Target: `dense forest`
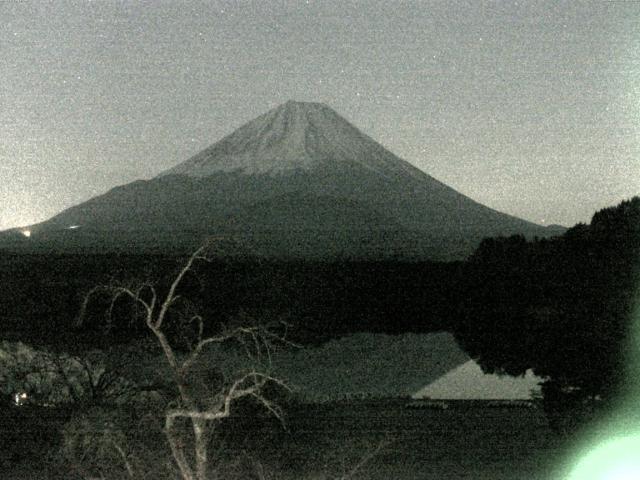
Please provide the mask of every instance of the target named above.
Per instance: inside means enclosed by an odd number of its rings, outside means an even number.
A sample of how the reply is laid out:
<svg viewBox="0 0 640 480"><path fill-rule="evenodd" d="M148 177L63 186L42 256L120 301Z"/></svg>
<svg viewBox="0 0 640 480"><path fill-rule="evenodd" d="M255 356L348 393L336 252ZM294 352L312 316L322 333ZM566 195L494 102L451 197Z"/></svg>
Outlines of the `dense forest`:
<svg viewBox="0 0 640 480"><path fill-rule="evenodd" d="M460 300L455 329L458 339L467 351L486 371L520 375L530 368L538 375L548 380L543 385L543 392L549 409L568 408L596 399L608 403L619 395L624 384L628 349L638 347L631 337L632 320L640 283L640 197L635 198L595 213L589 225L578 224L559 237L529 241L517 235L507 238L486 239L464 266L464 280L458 292Z"/></svg>
<svg viewBox="0 0 640 480"><path fill-rule="evenodd" d="M461 267L461 263L358 262L279 262L254 259L218 259L198 265L197 273L185 279L181 294L188 299L214 323L230 320L240 312L261 318L286 320L294 326L293 333L304 343L316 343L353 332L403 333L449 330L453 320L451 316ZM0 301L5 306L2 321L4 331L26 341L49 341L83 333L88 339L104 335L106 323L105 306L98 301L92 304L88 326L81 333L73 328L85 294L94 286L141 281L154 281L162 290L184 262L184 258L167 256L103 255L29 256L7 254L1 257L3 263L0 273L5 288L0 292ZM116 313L109 322L109 339L126 338L137 333L124 304L120 316Z"/></svg>

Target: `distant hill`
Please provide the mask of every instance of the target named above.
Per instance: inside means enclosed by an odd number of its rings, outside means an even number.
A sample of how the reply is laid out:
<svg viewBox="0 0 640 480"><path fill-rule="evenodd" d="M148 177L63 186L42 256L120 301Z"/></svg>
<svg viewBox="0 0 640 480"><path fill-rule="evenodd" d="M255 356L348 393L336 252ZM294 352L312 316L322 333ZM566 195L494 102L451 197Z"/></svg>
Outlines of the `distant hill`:
<svg viewBox="0 0 640 480"><path fill-rule="evenodd" d="M190 250L211 236L228 238L242 254L282 258L322 259L331 258L369 259L375 258L438 259L458 259L470 254L483 237L520 233L530 237L560 233L556 227L546 228L488 208L459 193L401 159L361 132L329 107L315 103L288 102L257 118L188 160L150 180L131 182L66 210L43 223L0 233L0 248L34 251L92 251L96 249L120 251L147 251Z"/></svg>

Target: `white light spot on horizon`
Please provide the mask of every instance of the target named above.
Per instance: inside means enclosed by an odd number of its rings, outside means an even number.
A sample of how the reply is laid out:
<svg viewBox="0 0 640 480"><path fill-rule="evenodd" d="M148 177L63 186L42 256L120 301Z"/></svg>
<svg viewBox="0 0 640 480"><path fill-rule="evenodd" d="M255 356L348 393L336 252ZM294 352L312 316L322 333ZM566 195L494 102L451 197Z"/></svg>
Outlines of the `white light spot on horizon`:
<svg viewBox="0 0 640 480"><path fill-rule="evenodd" d="M16 406L20 406L26 403L28 397L26 393L25 392L21 392L19 393L15 393L14 396L14 403Z"/></svg>
<svg viewBox="0 0 640 480"><path fill-rule="evenodd" d="M31 235L31 231L29 230L22 230L21 232L23 236L27 237L28 239Z"/></svg>

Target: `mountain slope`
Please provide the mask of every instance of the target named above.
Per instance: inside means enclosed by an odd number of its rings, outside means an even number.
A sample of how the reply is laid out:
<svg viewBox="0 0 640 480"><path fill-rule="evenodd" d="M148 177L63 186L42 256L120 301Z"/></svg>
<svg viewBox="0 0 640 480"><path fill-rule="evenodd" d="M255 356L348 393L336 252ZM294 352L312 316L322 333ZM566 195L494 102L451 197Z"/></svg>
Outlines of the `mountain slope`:
<svg viewBox="0 0 640 480"><path fill-rule="evenodd" d="M274 352L272 359L273 374L284 380L302 397L311 400L337 400L349 395L361 396L388 397L408 396L426 384L430 384L468 361L468 356L460 348L451 334L443 332L417 335L409 333L393 336L380 334L360 333L341 337L314 348L306 348ZM229 371L237 370L240 365L246 364L246 357L213 356L206 361L211 364L224 364Z"/></svg>
<svg viewBox="0 0 640 480"><path fill-rule="evenodd" d="M474 360L469 360L412 394L413 398L423 398L451 400L512 400L516 399L527 400L532 398L532 392L539 392L541 379L528 370L525 376L521 377L502 376L484 373L478 364Z"/></svg>
<svg viewBox="0 0 640 480"><path fill-rule="evenodd" d="M164 173L203 177L223 171L240 171L245 174L276 174L294 170L306 171L331 169L335 171L336 165L355 164L384 176L398 174L421 175L420 171L394 155L369 137L365 135L330 108L322 104L289 101L244 125L220 141L191 158Z"/></svg>
<svg viewBox="0 0 640 480"><path fill-rule="evenodd" d="M252 121L190 159L148 181L138 181L119 187L63 212L48 221L29 227L32 236L4 235L4 246L10 239L14 248L85 249L103 248L119 250L191 249L209 235L228 235L255 254L279 257L324 258L330 257L371 258L391 257L452 259L468 255L482 237L515 234L546 236L545 228L488 208L455 191L391 153L326 106L314 103L287 102Z"/></svg>

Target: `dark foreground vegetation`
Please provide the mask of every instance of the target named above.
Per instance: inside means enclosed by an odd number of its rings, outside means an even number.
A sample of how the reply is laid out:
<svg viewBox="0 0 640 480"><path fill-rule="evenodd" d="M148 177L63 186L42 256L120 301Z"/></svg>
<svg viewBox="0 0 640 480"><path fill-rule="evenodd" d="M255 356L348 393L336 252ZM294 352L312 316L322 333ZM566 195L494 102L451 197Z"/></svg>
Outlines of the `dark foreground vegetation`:
<svg viewBox="0 0 640 480"><path fill-rule="evenodd" d="M613 403L624 386L632 317L640 273L640 197L596 213L590 225L577 225L557 238L528 241L519 236L485 240L468 261L451 263L421 262L272 262L258 259L218 257L208 252L192 265L183 257L118 255L51 256L0 254L0 268L3 341L3 363L3 393L8 397L2 410L5 433L2 459L5 470L30 464L35 451L59 478L143 478L139 472L148 472L149 478L282 478L287 471L299 479L303 470L314 478L377 478L429 478L459 478L473 470L472 478L534 478L538 474L507 476L508 466L553 445L548 427L567 434ZM354 332L431 332L452 331L462 346L487 371L519 376L529 369L543 378L543 413L503 412L499 419L485 413L408 413L396 406L369 406L365 413L351 409L327 411L301 407L280 380L270 376L268 359L271 348L296 348ZM225 371L204 351L224 343L217 356L240 350L247 362L235 371ZM330 432L345 432L351 424L365 445L343 450ZM369 434L378 428L397 442L391 454L382 450ZM354 453L339 462L343 474L314 456L318 451L330 455ZM25 390L35 399L32 405L16 408L7 395ZM377 457L377 467L366 474L357 466ZM509 450L506 465L494 460L500 449ZM541 444L531 445L518 436L524 431ZM17 340L37 346L38 354L11 341ZM289 411L293 431L282 428ZM326 434L328 444L314 446ZM403 472L392 476L390 464ZM511 437L500 429L510 424Z"/></svg>
<svg viewBox="0 0 640 480"><path fill-rule="evenodd" d="M279 422L265 416L255 418L231 417L217 432L211 444L216 446L216 469L219 477L234 480L246 479L321 480L336 479L397 480L455 480L466 478L477 480L550 480L565 450L564 441L549 429L543 412L539 409L488 408L482 404L452 407L445 411L408 409L400 399L376 402L356 402L321 405L289 405L285 430ZM133 465L147 468L138 478L176 478L161 459L170 457L159 421L149 422L149 412L115 410L96 407L82 413L19 410L14 414L22 417L10 444L5 450L5 472L15 478L80 480L89 477L87 468L92 467L106 478L130 478L116 449L111 446L99 443L118 427L127 434ZM88 434L89 425L108 419L109 427ZM83 434L88 436L97 444L86 452L81 449ZM12 427L3 418L3 433ZM47 428L51 436L41 434Z"/></svg>
<svg viewBox="0 0 640 480"><path fill-rule="evenodd" d="M316 343L353 332L399 333L449 330L455 319L454 312L461 272L461 263L345 262L280 262L241 258L214 259L198 266L197 274L185 279L182 291L201 311L219 321L226 321L236 316L240 311L263 318L285 318L294 325L293 333L304 343ZM127 339L144 329L138 324L131 322L131 311L125 307L114 314L109 323L109 332L105 332L105 302L91 305L90 322L82 332L75 328L78 313L86 293L96 285L149 280L165 289L175 273L185 261L185 257L134 255L69 255L53 256L0 254L0 280L5 288L0 291L0 302L3 306L3 314L0 318L3 331L25 341L48 342L86 334L86 338L103 338L103 333L109 333L109 342L119 337Z"/></svg>
<svg viewBox="0 0 640 480"><path fill-rule="evenodd" d="M542 391L551 420L564 410L592 410L594 403L604 408L615 403L629 380L628 362L638 347L638 338L632 338L633 312L638 303L640 288L640 196L597 212L589 225L578 224L559 237L529 242L518 236L485 240L465 265L465 279L459 292L462 298L455 328L458 339L467 352L487 371L521 376L529 368L545 380Z"/></svg>

